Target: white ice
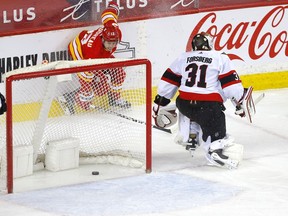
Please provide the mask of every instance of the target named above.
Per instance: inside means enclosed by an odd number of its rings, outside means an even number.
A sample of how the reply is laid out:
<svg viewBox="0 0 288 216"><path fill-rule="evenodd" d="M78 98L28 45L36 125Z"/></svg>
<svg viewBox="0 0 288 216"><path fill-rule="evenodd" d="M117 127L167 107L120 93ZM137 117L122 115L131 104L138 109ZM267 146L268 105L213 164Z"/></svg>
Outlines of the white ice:
<svg viewBox="0 0 288 216"><path fill-rule="evenodd" d="M202 150L198 149L194 158L182 147L173 142L174 134L170 135L161 131L153 130L153 169L151 174L146 174L143 169L128 168L120 166L104 165L86 165L81 168L53 173L45 171L36 172L33 176L16 179L14 188L15 193L7 195L0 195L0 216L106 216L133 216L137 215L148 216L189 216L193 215L218 216L286 216L288 211L288 137L287 133L288 111L288 89L258 91L254 93L255 97L265 91L266 97L257 104L257 110L253 124L235 115L230 102L226 102L227 132L232 135L237 143L244 145L244 159L237 170L230 170L207 166ZM99 171L100 175L96 176L90 175L93 170Z"/></svg>

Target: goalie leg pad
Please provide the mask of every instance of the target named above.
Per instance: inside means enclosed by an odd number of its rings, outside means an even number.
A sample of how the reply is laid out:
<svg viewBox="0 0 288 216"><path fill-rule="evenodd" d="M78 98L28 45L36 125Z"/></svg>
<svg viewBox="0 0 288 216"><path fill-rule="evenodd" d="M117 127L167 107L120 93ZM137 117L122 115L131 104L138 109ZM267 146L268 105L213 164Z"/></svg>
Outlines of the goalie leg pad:
<svg viewBox="0 0 288 216"><path fill-rule="evenodd" d="M234 160L238 160L236 161L241 162L243 160L243 156L244 146L240 144L233 143L233 144L229 146L223 150L223 154L227 156L231 159Z"/></svg>
<svg viewBox="0 0 288 216"><path fill-rule="evenodd" d="M234 138L231 136L227 134L225 135L227 136L222 139L216 140L211 143L209 147L209 150L212 151L219 149L224 149L232 145L233 145ZM210 141L211 139L212 138L208 137L207 141Z"/></svg>
<svg viewBox="0 0 288 216"><path fill-rule="evenodd" d="M187 142L189 138L190 119L182 114L181 112L178 112L178 134L182 136L181 142ZM174 141L179 144L181 143L179 142L178 142Z"/></svg>
<svg viewBox="0 0 288 216"><path fill-rule="evenodd" d="M233 143L234 139L233 138L228 136L223 139L217 140L211 143L208 151L206 155L206 159L207 159L210 165L212 165L222 167L226 167L229 169L236 169L238 166L240 161L242 161L243 157L243 147L242 145Z"/></svg>

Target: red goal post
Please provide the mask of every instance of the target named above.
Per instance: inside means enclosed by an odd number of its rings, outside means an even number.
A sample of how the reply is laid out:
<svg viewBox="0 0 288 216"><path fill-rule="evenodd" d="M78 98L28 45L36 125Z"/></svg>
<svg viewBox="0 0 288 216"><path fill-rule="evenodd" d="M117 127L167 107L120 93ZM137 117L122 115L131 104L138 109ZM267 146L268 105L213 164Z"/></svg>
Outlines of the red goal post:
<svg viewBox="0 0 288 216"><path fill-rule="evenodd" d="M19 69L9 73L6 78L6 99L8 109L6 115L6 145L0 142L0 151L2 146L2 156L0 170L1 178L6 180L6 189L8 193L13 193L13 181L15 173L15 162L12 156L16 146L32 146L33 152L33 167L37 163L45 163L48 158L45 158L47 143L73 137L79 139L79 158L83 158L84 164L88 157L93 159L87 163L114 163L126 166L143 167L147 173L151 172L152 163L151 159L152 125L151 117L152 101L152 87L151 62L146 59L98 59L96 60L61 61ZM107 94L96 94L99 89L95 89L92 107L88 110L81 108L75 101L75 92L79 91L79 82L76 74L85 71L94 71L116 70L120 68L124 69L126 73L125 81L121 87L121 95L132 105L128 109L116 107L108 103ZM60 99L74 91L71 97L73 102L73 113L67 113ZM112 161L106 157L114 157ZM16 104L18 96L20 103ZM65 101L66 106L71 101ZM28 131L30 124L32 129Z"/></svg>

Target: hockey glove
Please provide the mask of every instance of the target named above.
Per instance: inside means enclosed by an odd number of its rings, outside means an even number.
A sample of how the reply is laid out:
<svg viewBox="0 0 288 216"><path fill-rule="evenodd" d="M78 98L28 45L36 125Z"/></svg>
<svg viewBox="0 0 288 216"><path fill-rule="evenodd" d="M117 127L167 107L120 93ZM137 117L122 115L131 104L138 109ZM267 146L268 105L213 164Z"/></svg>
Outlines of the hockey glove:
<svg viewBox="0 0 288 216"><path fill-rule="evenodd" d="M1 115L5 112L7 111L7 105L5 99L5 98L0 92L0 115Z"/></svg>
<svg viewBox="0 0 288 216"><path fill-rule="evenodd" d="M162 116L158 116L159 114L160 108L169 104L171 100L157 94L154 100L154 104L152 110L152 116L155 122L155 125L158 127L164 128L165 126L165 122L167 123L163 118L162 120Z"/></svg>
<svg viewBox="0 0 288 216"><path fill-rule="evenodd" d="M114 2L110 2L107 8L102 12L101 17L102 23L106 28L112 26L118 27L118 19L120 12L118 4Z"/></svg>
<svg viewBox="0 0 288 216"><path fill-rule="evenodd" d="M155 124L157 127L164 128L173 126L177 121L176 105L173 105L162 107L160 105L156 104L154 104L153 108L153 112L152 116L155 122Z"/></svg>
<svg viewBox="0 0 288 216"><path fill-rule="evenodd" d="M114 9L117 16L121 15L120 14L120 10L118 4L115 2L110 2L108 5L107 9Z"/></svg>
<svg viewBox="0 0 288 216"><path fill-rule="evenodd" d="M244 88L244 92L243 95L238 102L237 102L234 98L232 102L233 102L236 108L235 114L240 116L241 118L244 117L245 117L245 110L243 108L243 101L248 89L246 88Z"/></svg>
<svg viewBox="0 0 288 216"><path fill-rule="evenodd" d="M237 106L236 105L236 109L235 114L240 116L241 118L244 117L245 117L245 112L241 105Z"/></svg>
<svg viewBox="0 0 288 216"><path fill-rule="evenodd" d="M152 117L155 119L158 115L158 114L160 107L162 107L168 105L170 102L170 100L157 94L154 100L154 104L152 109L153 113L152 111Z"/></svg>

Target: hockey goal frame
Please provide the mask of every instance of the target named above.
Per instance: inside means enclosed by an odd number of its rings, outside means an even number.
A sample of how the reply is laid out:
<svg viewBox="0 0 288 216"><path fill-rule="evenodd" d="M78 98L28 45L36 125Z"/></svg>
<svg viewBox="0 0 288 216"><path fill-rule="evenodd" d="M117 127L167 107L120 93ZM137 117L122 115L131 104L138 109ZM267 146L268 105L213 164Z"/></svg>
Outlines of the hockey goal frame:
<svg viewBox="0 0 288 216"><path fill-rule="evenodd" d="M109 68L113 68L129 66L145 65L146 69L146 120L145 124L146 128L146 165L145 169L146 173L150 173L152 170L152 69L151 62L147 59L134 59L130 60L124 59L126 60L120 60L116 62L93 64L86 66L78 66L74 67L40 71L34 72L29 72L27 68L26 74L24 68L23 73L17 74L12 74L6 77L6 100L7 104L6 121L6 152L7 174L7 193L13 193L13 132L12 99L12 85L13 81L42 77L51 76L62 75L74 73L81 71L100 70L105 68L109 63Z"/></svg>

